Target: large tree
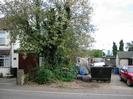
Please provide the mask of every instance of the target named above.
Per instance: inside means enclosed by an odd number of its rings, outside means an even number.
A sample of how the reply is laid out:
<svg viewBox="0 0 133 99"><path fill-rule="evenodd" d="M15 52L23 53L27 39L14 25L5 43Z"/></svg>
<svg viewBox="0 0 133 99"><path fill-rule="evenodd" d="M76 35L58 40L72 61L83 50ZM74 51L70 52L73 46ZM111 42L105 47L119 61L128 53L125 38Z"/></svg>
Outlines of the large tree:
<svg viewBox="0 0 133 99"><path fill-rule="evenodd" d="M112 46L113 52L113 56L116 56L117 54L117 46L115 42L113 42L113 48Z"/></svg>
<svg viewBox="0 0 133 99"><path fill-rule="evenodd" d="M5 2L4 3L0 3L0 10L5 16L6 21L7 19L8 28L10 29L12 41L19 39L21 47L22 50L27 51L32 51L44 57L44 61L51 66L52 66L59 63L63 60L64 57L69 56L69 54L73 52L79 48L85 48L90 46L90 45L94 40L91 36L90 32L93 31L93 25L90 24L90 15L92 11L92 9L89 5L89 0L37 0L8 0L10 1L5 0Z"/></svg>
<svg viewBox="0 0 133 99"><path fill-rule="evenodd" d="M124 43L122 39L119 43L119 51L124 51Z"/></svg>
<svg viewBox="0 0 133 99"><path fill-rule="evenodd" d="M133 41L127 43L127 47L125 47L129 50L127 51L133 51Z"/></svg>

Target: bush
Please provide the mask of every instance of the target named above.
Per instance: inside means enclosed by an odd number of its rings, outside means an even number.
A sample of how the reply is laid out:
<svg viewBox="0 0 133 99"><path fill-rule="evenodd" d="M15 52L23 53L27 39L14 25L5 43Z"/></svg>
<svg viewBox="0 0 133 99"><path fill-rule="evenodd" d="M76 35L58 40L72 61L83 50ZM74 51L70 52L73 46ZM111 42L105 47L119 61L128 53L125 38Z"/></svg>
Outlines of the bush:
<svg viewBox="0 0 133 99"><path fill-rule="evenodd" d="M66 81L71 81L75 79L77 72L76 74L76 70L74 66L66 66L62 67L61 65L56 66L58 65L54 66L56 68L50 69L43 66L37 70L35 78L35 81L39 84L44 84L52 82L55 80Z"/></svg>
<svg viewBox="0 0 133 99"><path fill-rule="evenodd" d="M59 67L55 68L53 72L54 72L55 76L58 80L65 81L73 81L71 80L75 79L76 75L76 68L75 70L74 66L70 66L68 67Z"/></svg>
<svg viewBox="0 0 133 99"><path fill-rule="evenodd" d="M32 69L28 72L30 73L27 73L27 80L30 81L35 81L36 79L36 73L39 68L37 67L33 67L35 68L30 68Z"/></svg>
<svg viewBox="0 0 133 99"><path fill-rule="evenodd" d="M46 83L44 84L52 82L54 77L53 72L49 69L47 69L43 67L44 68L39 68L39 69L36 74L36 82L39 84L43 84Z"/></svg>

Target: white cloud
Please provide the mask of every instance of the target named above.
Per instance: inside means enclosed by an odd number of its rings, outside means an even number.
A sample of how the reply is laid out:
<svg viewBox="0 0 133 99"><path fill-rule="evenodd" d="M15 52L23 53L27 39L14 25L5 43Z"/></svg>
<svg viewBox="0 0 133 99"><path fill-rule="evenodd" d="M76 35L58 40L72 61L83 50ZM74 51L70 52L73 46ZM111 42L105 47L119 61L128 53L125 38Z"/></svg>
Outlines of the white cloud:
<svg viewBox="0 0 133 99"><path fill-rule="evenodd" d="M96 41L95 47L101 49L111 49L113 41L114 41L118 43L122 38L126 44L127 41L129 41L133 40L133 37L131 36L133 31L133 0L91 0L92 4L93 2L94 11L93 22L96 26L97 24L98 31L96 31Z"/></svg>

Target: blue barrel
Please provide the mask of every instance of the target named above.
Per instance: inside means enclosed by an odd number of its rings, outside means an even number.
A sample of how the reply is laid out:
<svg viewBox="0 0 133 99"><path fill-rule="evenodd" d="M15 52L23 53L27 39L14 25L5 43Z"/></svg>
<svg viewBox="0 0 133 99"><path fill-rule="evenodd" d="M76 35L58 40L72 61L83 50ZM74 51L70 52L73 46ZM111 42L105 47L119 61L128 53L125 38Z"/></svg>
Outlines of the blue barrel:
<svg viewBox="0 0 133 99"><path fill-rule="evenodd" d="M118 67L114 67L114 74L119 74L119 68Z"/></svg>

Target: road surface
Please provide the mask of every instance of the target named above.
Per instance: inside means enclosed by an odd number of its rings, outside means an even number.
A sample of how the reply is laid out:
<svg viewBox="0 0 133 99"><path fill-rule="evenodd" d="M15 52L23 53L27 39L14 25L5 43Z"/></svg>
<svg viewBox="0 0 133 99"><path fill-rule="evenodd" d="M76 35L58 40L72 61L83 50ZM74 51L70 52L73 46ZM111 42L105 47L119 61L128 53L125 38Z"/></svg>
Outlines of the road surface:
<svg viewBox="0 0 133 99"><path fill-rule="evenodd" d="M88 83L89 87L85 88L77 89L71 88L73 89L57 88L51 88L40 86L41 87L25 86L16 86L15 81L15 79L0 79L0 99L133 99L133 87L128 87L124 82L120 82L117 78L117 76L113 76L111 83ZM92 88L90 87L91 85L93 86ZM99 86L99 87L97 86L98 84Z"/></svg>
<svg viewBox="0 0 133 99"><path fill-rule="evenodd" d="M9 89L0 89L0 99L133 99L133 94L116 94L118 93L114 94L115 93L111 94L111 93L108 94L104 93L106 94L102 93L84 93L68 92L59 92L43 91L39 91L25 90Z"/></svg>

